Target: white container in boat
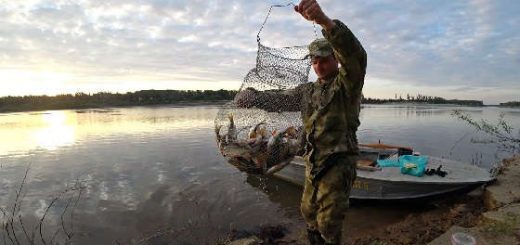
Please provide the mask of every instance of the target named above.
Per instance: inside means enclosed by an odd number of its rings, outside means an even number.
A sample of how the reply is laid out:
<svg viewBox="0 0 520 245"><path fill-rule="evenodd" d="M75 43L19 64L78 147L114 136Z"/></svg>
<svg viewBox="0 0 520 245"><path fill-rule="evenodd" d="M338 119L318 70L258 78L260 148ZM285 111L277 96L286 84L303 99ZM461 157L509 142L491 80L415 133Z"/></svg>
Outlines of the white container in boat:
<svg viewBox="0 0 520 245"><path fill-rule="evenodd" d="M476 239L472 236L466 233L459 232L457 233L452 234L451 239L452 245L476 245Z"/></svg>
<svg viewBox="0 0 520 245"><path fill-rule="evenodd" d="M414 150L413 155L415 156L419 156L422 154L419 152L415 152Z"/></svg>

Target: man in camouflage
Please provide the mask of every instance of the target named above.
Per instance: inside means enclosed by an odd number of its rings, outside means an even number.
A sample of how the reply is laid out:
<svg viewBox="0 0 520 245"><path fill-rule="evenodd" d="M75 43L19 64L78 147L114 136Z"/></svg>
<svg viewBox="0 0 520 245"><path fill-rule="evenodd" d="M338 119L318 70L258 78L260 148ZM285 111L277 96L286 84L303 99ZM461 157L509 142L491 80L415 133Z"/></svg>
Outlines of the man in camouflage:
<svg viewBox="0 0 520 245"><path fill-rule="evenodd" d="M340 244L344 214L348 207L350 190L356 177L356 160L359 153L356 134L357 129L360 124L359 117L362 90L366 70L367 60L366 53L360 43L347 26L338 20L331 20L322 10L318 3L314 0L302 0L295 10L308 20L321 25L324 38L315 40L308 46L313 68L318 77L316 82L303 84L290 91L279 94L262 93L247 89L237 96L235 101L238 105L246 107L252 106L251 102L261 100L265 110L284 110L279 105L299 106L302 113L306 142L304 158L306 163L304 190L301 203L301 212L308 226L308 237L311 244Z"/></svg>

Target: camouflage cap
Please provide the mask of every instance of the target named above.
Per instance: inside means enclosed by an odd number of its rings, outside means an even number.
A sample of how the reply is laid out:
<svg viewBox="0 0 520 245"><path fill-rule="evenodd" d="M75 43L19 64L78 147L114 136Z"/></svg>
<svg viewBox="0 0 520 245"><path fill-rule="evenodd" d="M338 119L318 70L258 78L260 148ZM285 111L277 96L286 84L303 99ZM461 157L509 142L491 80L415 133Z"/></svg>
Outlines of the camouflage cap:
<svg viewBox="0 0 520 245"><path fill-rule="evenodd" d="M318 38L311 42L308 47L309 51L309 55L307 56L313 56L326 57L333 54L333 50L331 45L330 44L327 39L323 38Z"/></svg>

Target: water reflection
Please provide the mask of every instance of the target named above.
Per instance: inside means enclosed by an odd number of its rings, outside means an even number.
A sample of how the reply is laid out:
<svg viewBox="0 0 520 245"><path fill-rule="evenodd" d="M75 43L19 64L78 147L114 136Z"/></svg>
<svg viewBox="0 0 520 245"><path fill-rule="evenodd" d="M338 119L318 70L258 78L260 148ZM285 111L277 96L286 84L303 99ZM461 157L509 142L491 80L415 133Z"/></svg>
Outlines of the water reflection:
<svg viewBox="0 0 520 245"><path fill-rule="evenodd" d="M71 116L71 113L66 111L51 111L47 112L41 113L11 114L0 118L0 135L2 135L2 140L0 140L0 156L15 152L19 153L23 156L27 155L32 150L39 149L52 151L60 147L74 144L77 136L76 123L75 117Z"/></svg>
<svg viewBox="0 0 520 245"><path fill-rule="evenodd" d="M5 114L0 119L0 134L2 138L0 142L0 156L23 157L38 151L55 151L68 146L96 141L107 143L124 135L134 135L139 134L144 136L140 143L146 143L146 134L160 134L163 130L168 130L178 134L189 133L194 133L208 127L209 123L213 120L215 113L208 113L202 109L194 107L189 109L185 108L152 107L143 110L142 108L96 109L69 111L50 111L35 113L27 113Z"/></svg>
<svg viewBox="0 0 520 245"><path fill-rule="evenodd" d="M46 113L41 116L42 120L47 126L39 129L35 129L33 136L37 146L43 148L47 150L55 150L59 147L74 144L76 137L76 125L75 118L69 115L63 111L51 111L53 112Z"/></svg>
<svg viewBox="0 0 520 245"><path fill-rule="evenodd" d="M301 216L299 210L300 202L303 188L301 187L282 180L268 176L253 175L251 174L247 176L246 182L255 188L256 188L266 194L271 202L279 204L286 211L286 215L291 218L299 219Z"/></svg>

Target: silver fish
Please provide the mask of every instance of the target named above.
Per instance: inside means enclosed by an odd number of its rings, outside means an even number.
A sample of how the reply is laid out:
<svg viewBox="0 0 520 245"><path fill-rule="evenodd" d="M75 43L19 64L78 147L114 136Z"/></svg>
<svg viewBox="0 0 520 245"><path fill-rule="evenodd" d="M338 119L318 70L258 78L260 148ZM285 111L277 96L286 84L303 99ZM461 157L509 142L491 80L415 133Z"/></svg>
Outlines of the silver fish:
<svg viewBox="0 0 520 245"><path fill-rule="evenodd" d="M226 143L230 143L236 141L238 132L236 128L236 126L234 122L234 118L232 113L231 112L228 116L229 122L228 130L226 136Z"/></svg>
<svg viewBox="0 0 520 245"><path fill-rule="evenodd" d="M291 157L290 150L286 133L288 129L294 127L290 127L285 130L275 133L269 140L267 144L267 151L268 157L266 167L269 167L278 164L283 161L288 159Z"/></svg>

